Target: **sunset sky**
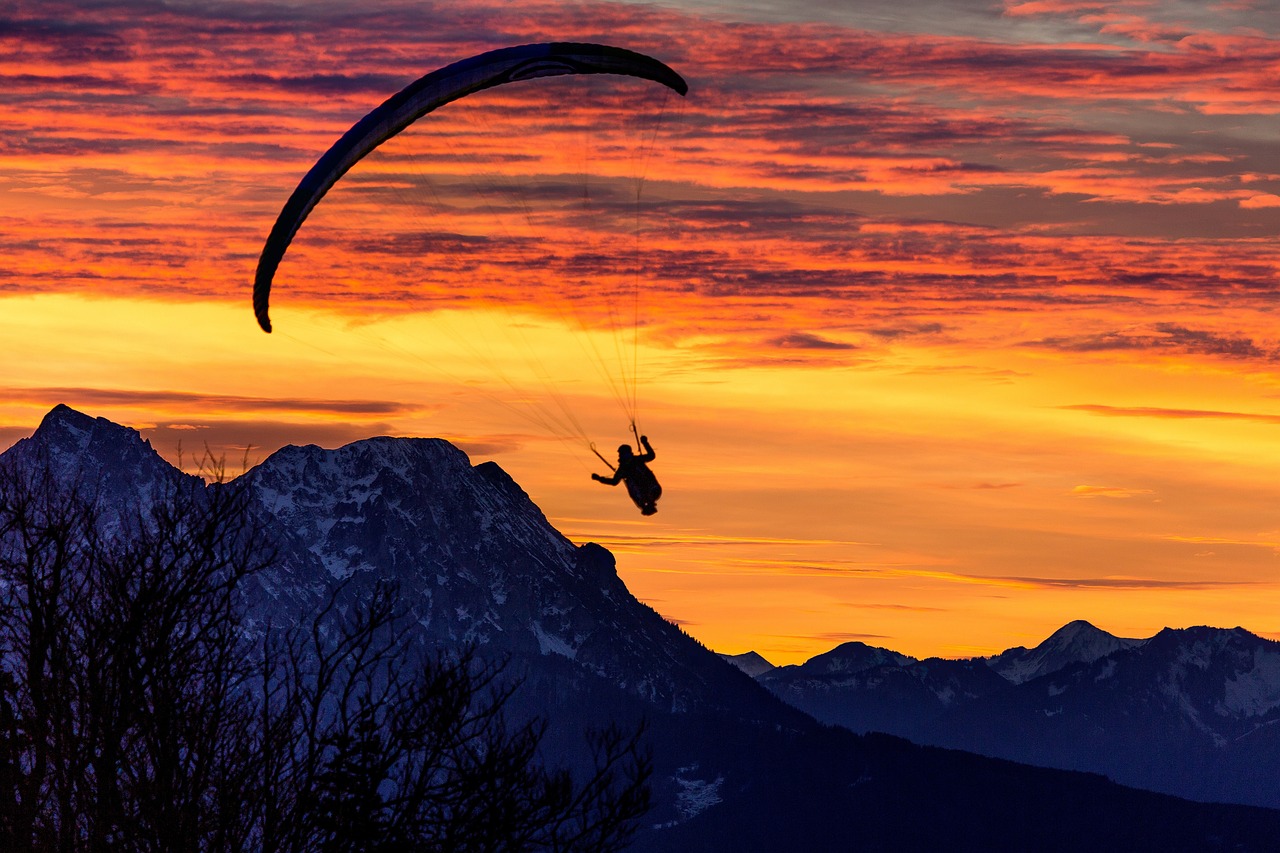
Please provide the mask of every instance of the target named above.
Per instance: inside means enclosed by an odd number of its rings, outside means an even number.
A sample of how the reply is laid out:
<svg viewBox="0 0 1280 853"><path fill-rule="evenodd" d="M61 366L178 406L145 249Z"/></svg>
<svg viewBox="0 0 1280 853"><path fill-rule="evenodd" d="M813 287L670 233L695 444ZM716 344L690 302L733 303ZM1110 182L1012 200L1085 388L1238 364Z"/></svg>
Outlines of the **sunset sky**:
<svg viewBox="0 0 1280 853"><path fill-rule="evenodd" d="M207 446L236 472L285 444L337 445L375 435L441 437L508 470L566 536L609 546L632 592L714 650L793 663L852 639L918 656L969 656L1035 643L1074 618L1126 637L1197 624L1239 626L1280 640L1280 248L1280 0L1046 0L563 2L17 0L0 7L0 447L25 437L57 402L137 428L165 458L190 464ZM519 82L442 108L348 173L303 226L275 281L271 336L257 329L249 300L258 252L286 198L318 156L368 110L424 73L488 49L541 41L599 41L656 56L689 81L687 99L621 78ZM652 519L588 475L606 470L557 420L562 400L607 457L627 439L630 393L666 493Z"/></svg>

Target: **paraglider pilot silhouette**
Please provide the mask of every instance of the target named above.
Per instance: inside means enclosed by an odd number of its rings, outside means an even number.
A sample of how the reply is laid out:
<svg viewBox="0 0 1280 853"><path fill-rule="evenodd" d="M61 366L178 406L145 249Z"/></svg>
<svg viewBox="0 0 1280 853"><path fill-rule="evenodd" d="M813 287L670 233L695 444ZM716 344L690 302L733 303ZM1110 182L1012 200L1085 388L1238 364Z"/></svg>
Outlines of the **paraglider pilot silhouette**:
<svg viewBox="0 0 1280 853"><path fill-rule="evenodd" d="M372 151L435 110L481 90L555 76L572 75L616 75L654 82L684 97L688 90L687 82L672 69L652 57L608 45L567 42L554 42L501 48L464 59L427 74L397 92L357 122L315 162L291 194L275 222L260 255L254 280L253 307L258 323L265 333L273 330L268 308L274 278L289 246L309 214L344 175ZM601 457L613 470L613 477L592 476L596 480L613 486L625 481L629 495L645 516L654 514L662 490L647 464L656 457L646 437L638 434L633 417L631 426L645 454L636 456L629 445L620 446L617 468Z"/></svg>
<svg viewBox="0 0 1280 853"><path fill-rule="evenodd" d="M611 478L592 473L592 480L614 487L621 482L625 482L629 496L645 516L653 515L657 512L656 503L662 493L661 487L647 464L655 459L656 455L646 435L639 435L638 439L645 452L641 455L634 455L630 444L623 444L618 449L618 463Z"/></svg>

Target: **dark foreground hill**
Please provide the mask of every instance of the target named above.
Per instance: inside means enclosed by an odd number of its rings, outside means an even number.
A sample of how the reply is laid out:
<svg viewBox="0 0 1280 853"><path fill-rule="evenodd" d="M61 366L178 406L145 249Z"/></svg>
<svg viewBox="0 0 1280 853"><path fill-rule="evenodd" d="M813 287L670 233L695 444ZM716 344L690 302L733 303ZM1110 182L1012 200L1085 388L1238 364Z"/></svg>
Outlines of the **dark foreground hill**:
<svg viewBox="0 0 1280 853"><path fill-rule="evenodd" d="M331 451L312 446L284 448L242 477L254 492L253 512L275 534L276 564L244 587L247 608L258 624L301 619L342 583L344 596L361 596L380 578L396 581L417 642L425 649L476 643L483 656L508 660L507 672L523 679L513 712L544 715L553 724L543 758L571 764L582 727L617 720L629 725L645 718L655 763L655 806L635 844L637 850L726 851L923 850L1274 850L1280 834L1280 811L1207 805L1120 787L1099 776L1052 771L828 727L795 710L636 600L617 576L611 554L596 545L576 545L554 530L525 493L494 463L473 466L459 450L440 440L374 438ZM152 498L151 484L183 476L157 456L136 432L61 406L51 411L35 434L4 454L17 461L51 456L60 475L94 483L117 507Z"/></svg>

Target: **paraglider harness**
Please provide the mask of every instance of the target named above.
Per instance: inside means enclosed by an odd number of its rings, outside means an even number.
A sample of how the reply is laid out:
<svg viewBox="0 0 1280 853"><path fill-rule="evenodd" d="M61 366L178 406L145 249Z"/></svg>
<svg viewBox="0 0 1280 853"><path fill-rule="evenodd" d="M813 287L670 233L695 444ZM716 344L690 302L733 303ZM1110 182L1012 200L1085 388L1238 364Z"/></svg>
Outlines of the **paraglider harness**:
<svg viewBox="0 0 1280 853"><path fill-rule="evenodd" d="M630 445L622 445L619 449L619 462L616 467L601 455L593 443L591 449L613 472L613 477L604 477L592 473L592 478L599 482L609 485L616 485L620 482L625 482L629 496L645 516L656 514L656 502L662 494L662 489L655 476L646 463L654 460L656 456L645 435L641 437L633 421L631 428L637 440L637 448L645 451L643 455L630 454Z"/></svg>

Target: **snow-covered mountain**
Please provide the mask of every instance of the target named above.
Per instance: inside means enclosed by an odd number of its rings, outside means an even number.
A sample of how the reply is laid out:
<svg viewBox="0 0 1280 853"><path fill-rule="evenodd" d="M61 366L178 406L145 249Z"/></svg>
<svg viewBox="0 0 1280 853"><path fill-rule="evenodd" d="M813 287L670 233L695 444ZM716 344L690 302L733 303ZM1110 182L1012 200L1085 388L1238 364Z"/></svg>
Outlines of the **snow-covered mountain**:
<svg viewBox="0 0 1280 853"><path fill-rule="evenodd" d="M746 674L754 678L777 667L755 651L734 655L721 654L721 657Z"/></svg>
<svg viewBox="0 0 1280 853"><path fill-rule="evenodd" d="M422 637L443 644L477 643L525 661L553 654L664 711L728 709L746 717L775 717L780 709L752 683L631 595L617 575L613 555L596 544L577 546L553 528L523 490L494 462L473 466L463 452L440 439L372 438L329 451L315 446L282 448L245 476L262 511L292 545L283 552L276 587L296 586L317 574L334 581L353 575L395 580Z"/></svg>
<svg viewBox="0 0 1280 853"><path fill-rule="evenodd" d="M816 656L795 668L795 674L799 676L818 678L838 678L851 676L874 667L889 665L902 665L912 661L908 656L855 641L851 641L840 645L830 651Z"/></svg>
<svg viewBox="0 0 1280 853"><path fill-rule="evenodd" d="M1239 629L1166 629L1148 640L1117 638L1081 620L1068 624L1033 649L1018 647L989 658L919 661L879 649L886 662L829 671L825 663L844 646L801 665L775 669L757 678L781 698L822 720L861 732L881 731L928 743L1052 767L1100 772L1125 783L1193 798L1280 807L1280 780L1260 767L1276 768L1280 751L1280 644ZM874 652L861 651L859 661L875 660Z"/></svg>
<svg viewBox="0 0 1280 853"><path fill-rule="evenodd" d="M636 850L846 850L856 846L885 850L953 849L988 850L1265 850L1280 833L1280 813L1196 804L1126 789L1098 778L1038 770L966 754L923 748L889 737L866 738L815 723L636 600L618 577L611 554L597 545L572 543L553 528L525 493L495 464L472 465L462 452L441 440L373 438L333 450L287 446L239 479L252 493L251 513L274 534L275 564L243 587L251 617L277 624L308 614L336 588L356 597L378 580L395 581L418 643L426 647L477 643L481 655L509 661L509 672L523 679L514 711L544 715L552 724L543 750L552 761L580 739L582 725L646 720L655 765L653 822L636 840ZM166 464L135 431L58 406L34 434L1 455L9 463L40 466L62 481L89 484L123 514L159 498L171 484L212 489ZM852 667L924 666L932 672L927 688L935 698L967 689L951 663L917 662L874 649L850 647L819 665L834 677ZM1247 679L1238 679L1223 707L1256 710L1265 701ZM1010 685L984 663L974 670ZM1183 665L1189 679L1198 669L1190 657ZM1055 813L1052 823L1030 817Z"/></svg>
<svg viewBox="0 0 1280 853"><path fill-rule="evenodd" d="M881 731L931 743L919 735L930 732L936 720L953 708L988 694L1010 688L1011 684L980 660L915 659L902 654L857 643L848 643L799 665L780 667L757 679L785 701L825 722L841 725L858 732Z"/></svg>
<svg viewBox="0 0 1280 853"><path fill-rule="evenodd" d="M1085 620L1076 620L1062 627L1035 648L1015 647L987 659L988 665L1006 679L1017 685L1043 675L1055 672L1072 663L1090 663L1120 649L1141 645L1142 640L1119 638L1097 628Z"/></svg>
<svg viewBox="0 0 1280 853"><path fill-rule="evenodd" d="M108 516L120 507L144 505L155 500L168 489L180 484L191 486L201 483L199 478L186 475L162 459L154 449L133 430L116 424L105 418L94 418L60 404L48 412L34 435L19 440L2 455L11 463L33 470L47 470L52 477L87 497L92 496Z"/></svg>

